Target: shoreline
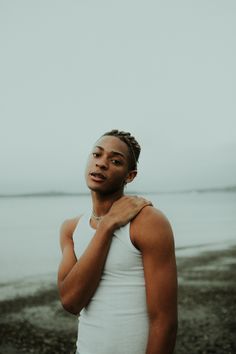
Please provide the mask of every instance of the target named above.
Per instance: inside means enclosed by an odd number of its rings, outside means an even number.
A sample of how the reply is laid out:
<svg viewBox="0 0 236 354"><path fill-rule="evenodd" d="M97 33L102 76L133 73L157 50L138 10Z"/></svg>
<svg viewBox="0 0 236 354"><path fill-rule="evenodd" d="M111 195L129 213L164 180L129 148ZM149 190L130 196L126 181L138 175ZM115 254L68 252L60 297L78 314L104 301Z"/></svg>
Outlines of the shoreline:
<svg viewBox="0 0 236 354"><path fill-rule="evenodd" d="M39 289L45 288L45 290L52 285L56 285L56 281L57 277L56 271L48 273L38 273L37 270L33 270L31 274L26 275L22 272L22 274L14 277L8 277L7 278L5 274L5 279L0 279L0 301L24 295L28 295L32 294ZM183 246L176 246L175 250L177 259L194 257L202 254L207 251L208 252L220 250L225 250L233 247L236 243L235 239L230 238L223 241L214 242L197 244L191 244ZM58 265L60 260L58 259Z"/></svg>
<svg viewBox="0 0 236 354"><path fill-rule="evenodd" d="M236 320L234 315L236 311L236 283L235 279L236 263L236 244L234 243L222 249L203 250L192 255L185 255L177 252L177 258L179 289L178 303L179 307L179 326L175 354L234 354L236 350ZM44 277L39 281L33 277L22 281L0 284L0 353L9 354L70 354L74 353L77 327L77 318L63 310L59 301L56 280L53 274Z"/></svg>

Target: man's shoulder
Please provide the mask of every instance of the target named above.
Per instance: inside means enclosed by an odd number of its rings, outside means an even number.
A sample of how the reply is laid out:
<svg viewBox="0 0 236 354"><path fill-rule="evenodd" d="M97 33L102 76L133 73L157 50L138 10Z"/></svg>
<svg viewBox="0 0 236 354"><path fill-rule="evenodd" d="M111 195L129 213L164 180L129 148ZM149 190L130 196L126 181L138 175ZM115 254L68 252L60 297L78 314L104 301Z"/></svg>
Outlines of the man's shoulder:
<svg viewBox="0 0 236 354"><path fill-rule="evenodd" d="M159 209L153 206L145 206L140 212L135 219L135 222L141 226L142 225L153 224L161 226L169 225L170 223L166 215Z"/></svg>
<svg viewBox="0 0 236 354"><path fill-rule="evenodd" d="M67 241L71 239L72 241L72 236L75 229L80 219L81 216L82 215L71 218L65 219L62 223L60 227L60 237L61 243L65 243Z"/></svg>
<svg viewBox="0 0 236 354"><path fill-rule="evenodd" d="M69 218L65 219L62 223L60 228L61 232L65 233L67 232L74 231L75 228L81 216L75 216L77 217Z"/></svg>
<svg viewBox="0 0 236 354"><path fill-rule="evenodd" d="M60 240L61 250L63 251L65 247L69 245L71 248L73 245L73 233L78 223L81 216L75 216L77 217L65 219L62 223L60 229Z"/></svg>
<svg viewBox="0 0 236 354"><path fill-rule="evenodd" d="M145 247L146 244L152 245L153 247L158 245L162 247L162 245L173 241L173 234L171 225L166 215L160 210L152 206L145 206L133 221L133 231L134 229L136 243L141 247L139 248Z"/></svg>

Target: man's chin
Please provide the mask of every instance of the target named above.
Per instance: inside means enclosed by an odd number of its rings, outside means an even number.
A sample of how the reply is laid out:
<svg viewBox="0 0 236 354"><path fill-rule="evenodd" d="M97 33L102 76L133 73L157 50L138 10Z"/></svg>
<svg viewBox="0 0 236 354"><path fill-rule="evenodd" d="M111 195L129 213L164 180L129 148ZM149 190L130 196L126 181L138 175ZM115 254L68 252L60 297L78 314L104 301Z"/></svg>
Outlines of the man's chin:
<svg viewBox="0 0 236 354"><path fill-rule="evenodd" d="M102 186L98 186L90 185L89 184L87 185L90 190L90 191L95 192L106 193L106 191L103 187L102 189Z"/></svg>
<svg viewBox="0 0 236 354"><path fill-rule="evenodd" d="M106 189L108 188L102 188L102 186L94 186L88 185L88 189L89 188L91 192L95 192L101 195L108 196L106 195L111 195L115 194L121 190L121 188L114 188L108 189L110 188Z"/></svg>

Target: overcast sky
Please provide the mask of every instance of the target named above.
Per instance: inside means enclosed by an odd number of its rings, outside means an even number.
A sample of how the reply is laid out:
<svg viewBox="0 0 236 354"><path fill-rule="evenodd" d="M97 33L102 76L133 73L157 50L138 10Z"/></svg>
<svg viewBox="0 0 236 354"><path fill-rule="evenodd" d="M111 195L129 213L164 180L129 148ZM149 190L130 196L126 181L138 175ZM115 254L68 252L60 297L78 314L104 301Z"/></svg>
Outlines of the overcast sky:
<svg viewBox="0 0 236 354"><path fill-rule="evenodd" d="M165 1L109 0L92 1L24 0L0 0L1 72L0 79L1 100L0 111L0 193L30 192L48 190L85 191L84 170L87 156L95 140L104 132L114 128L130 131L142 145L138 177L129 190L154 191L232 185L236 180L236 22L236 2L232 0Z"/></svg>

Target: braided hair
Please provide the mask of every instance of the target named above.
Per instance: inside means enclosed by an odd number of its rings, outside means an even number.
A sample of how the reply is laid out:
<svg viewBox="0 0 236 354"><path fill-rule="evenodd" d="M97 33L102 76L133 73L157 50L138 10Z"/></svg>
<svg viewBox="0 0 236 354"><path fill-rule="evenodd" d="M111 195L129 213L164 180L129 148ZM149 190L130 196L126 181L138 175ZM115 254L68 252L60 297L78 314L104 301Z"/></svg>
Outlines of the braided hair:
<svg viewBox="0 0 236 354"><path fill-rule="evenodd" d="M116 129L112 130L103 134L102 136L113 136L118 138L122 141L125 142L128 147L129 151L129 169L131 170L135 170L137 169L137 165L141 149L140 145L139 144L133 136L128 132L120 131Z"/></svg>

